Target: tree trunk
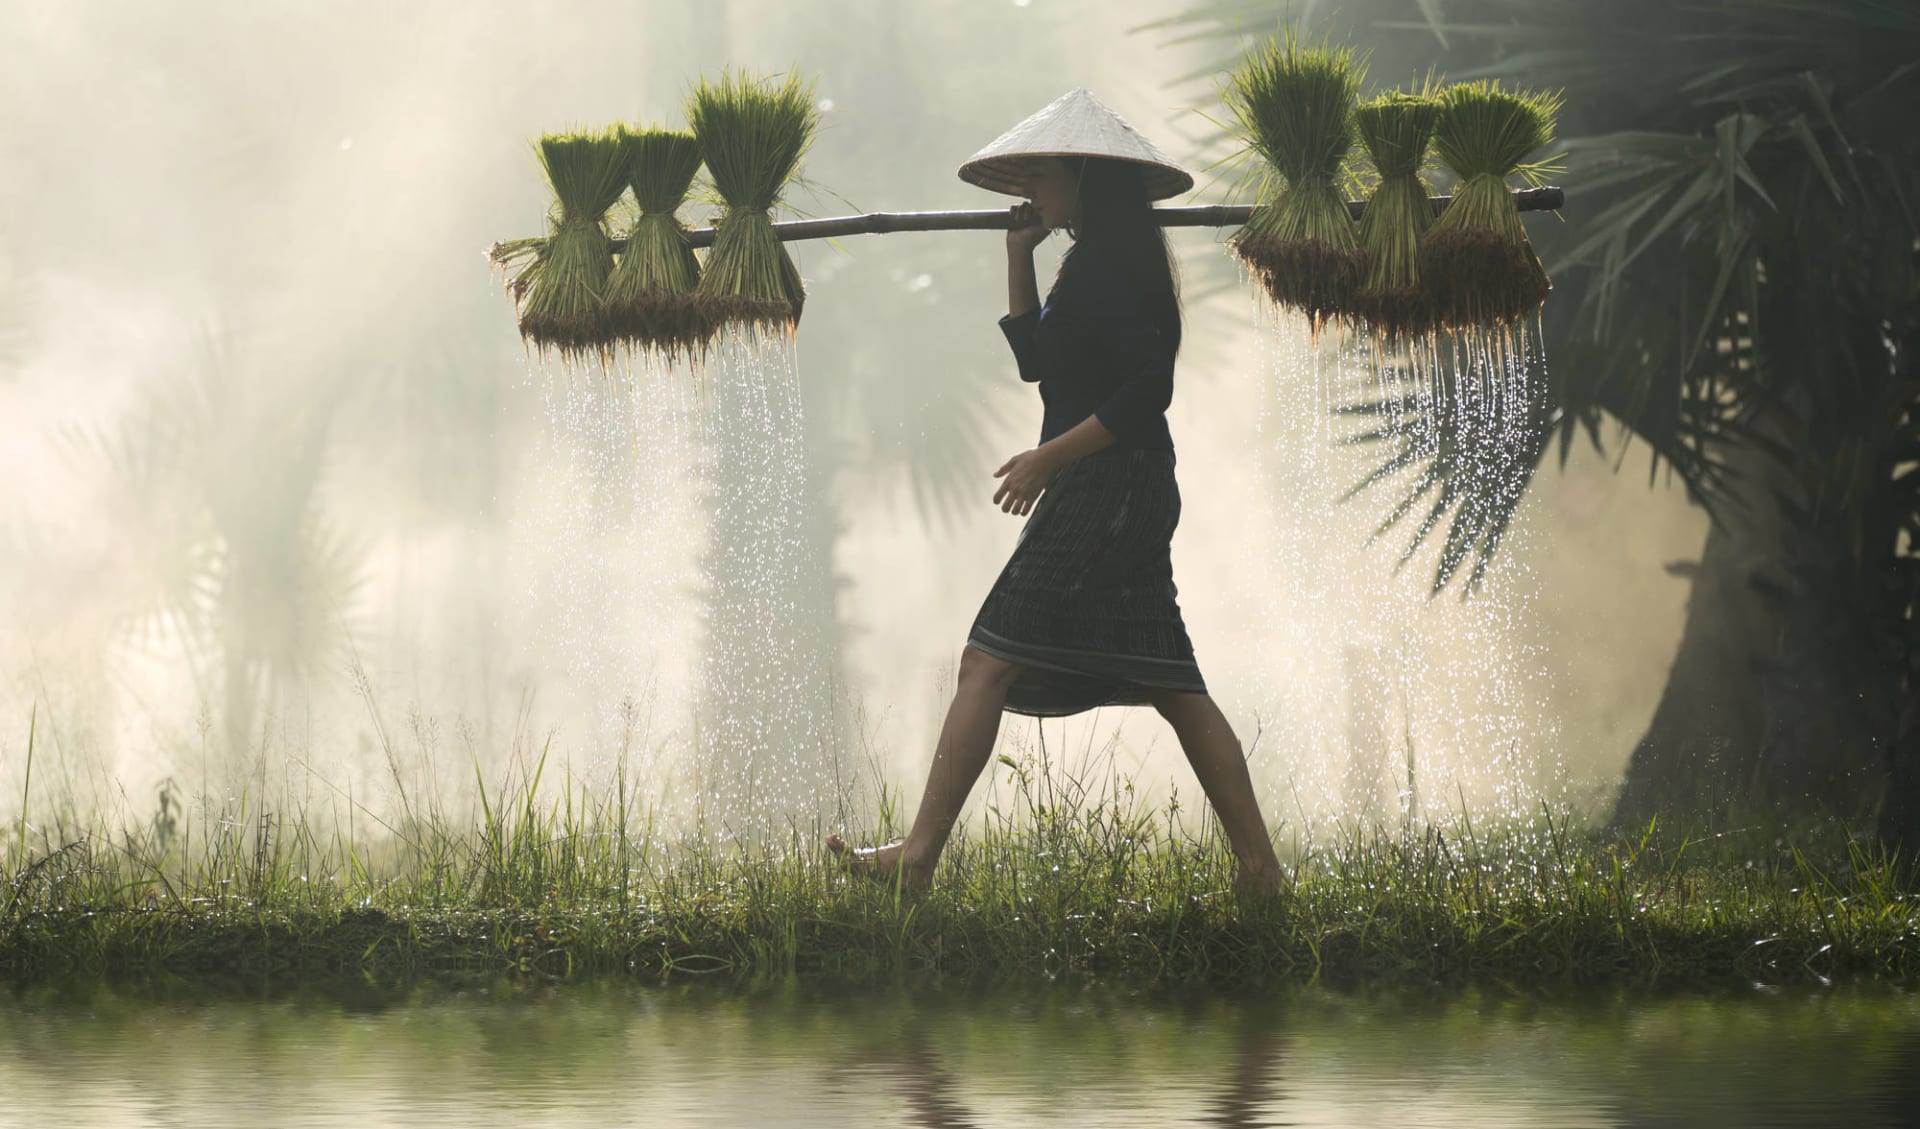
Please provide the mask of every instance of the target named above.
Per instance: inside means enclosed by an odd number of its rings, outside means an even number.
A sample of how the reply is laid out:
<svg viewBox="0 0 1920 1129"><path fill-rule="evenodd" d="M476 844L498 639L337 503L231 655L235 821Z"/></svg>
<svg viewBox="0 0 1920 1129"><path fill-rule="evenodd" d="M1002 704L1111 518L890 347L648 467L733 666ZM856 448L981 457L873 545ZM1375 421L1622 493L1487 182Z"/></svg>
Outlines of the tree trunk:
<svg viewBox="0 0 1920 1129"><path fill-rule="evenodd" d="M1901 665L1900 708L1896 733L1888 748L1888 784L1879 819L1878 835L1882 843L1911 860L1920 850L1920 545L1911 533L1920 510L1920 469L1910 459L1920 447L1920 383L1908 380L1908 401L1896 423L1888 471L1893 481L1886 512L1897 555L1893 566L1892 603L1900 608L1900 624L1893 649ZM1916 302L1897 353L1909 359L1920 353L1920 302Z"/></svg>
<svg viewBox="0 0 1920 1129"><path fill-rule="evenodd" d="M1792 489L1763 454L1740 453L1747 505L1720 513L1696 566L1684 633L1661 701L1629 764L1611 824L1623 832L1639 832L1652 820L1689 829L1753 826L1783 828L1801 819L1832 815L1864 825L1887 784L1886 755L1900 701L1900 681L1883 657L1882 632L1846 539L1830 523L1803 524L1783 509L1778 492Z"/></svg>
<svg viewBox="0 0 1920 1129"><path fill-rule="evenodd" d="M1901 733L1891 748L1888 760L1888 783L1878 822L1877 834L1882 843L1910 861L1920 850L1920 718L1916 718L1913 687L1909 684L1905 689Z"/></svg>

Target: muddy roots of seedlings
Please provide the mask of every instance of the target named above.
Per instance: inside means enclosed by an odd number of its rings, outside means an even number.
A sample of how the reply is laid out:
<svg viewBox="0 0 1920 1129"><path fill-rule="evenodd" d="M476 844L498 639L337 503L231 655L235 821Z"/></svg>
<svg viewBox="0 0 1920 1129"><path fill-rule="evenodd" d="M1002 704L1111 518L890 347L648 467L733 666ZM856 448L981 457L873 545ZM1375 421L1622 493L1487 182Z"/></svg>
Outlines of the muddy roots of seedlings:
<svg viewBox="0 0 1920 1129"><path fill-rule="evenodd" d="M1396 178L1382 182L1361 218L1360 234L1367 261L1349 304L1355 320L1368 326L1377 337L1399 340L1426 335L1439 324L1432 296L1421 282L1421 236L1432 221L1426 186L1416 178Z"/></svg>
<svg viewBox="0 0 1920 1129"><path fill-rule="evenodd" d="M681 227L671 214L643 215L630 235L605 304L607 321L614 335L629 347L677 358L703 353L712 336L706 319L700 313L700 299L695 292L699 276L698 263Z"/></svg>
<svg viewBox="0 0 1920 1129"><path fill-rule="evenodd" d="M1434 142L1440 158L1462 178L1451 202L1422 238L1419 260L1422 282L1434 302L1437 319L1450 327L1507 325L1534 317L1551 286L1527 239L1526 230L1506 183L1514 175L1534 184L1552 165L1547 162L1526 163L1529 155L1552 141L1561 96L1549 92L1505 90L1495 80L1481 80L1449 87L1440 95Z"/></svg>
<svg viewBox="0 0 1920 1129"><path fill-rule="evenodd" d="M604 227L605 215L626 191L627 181L624 143L618 132L603 132L542 136L536 148L555 195L550 238L533 248L536 261L519 277L526 279L519 321L522 339L572 358L585 353L606 354L612 342L612 331L603 306L605 287L614 267L613 245Z"/></svg>
<svg viewBox="0 0 1920 1129"><path fill-rule="evenodd" d="M1249 148L1263 160L1261 202L1246 225L1229 240L1230 248L1277 305L1304 313L1317 331L1326 321L1347 317L1364 262L1347 205L1337 184L1353 140L1353 101L1364 74L1364 61L1348 47L1309 47L1290 33L1251 50L1232 74L1223 93Z"/></svg>
<svg viewBox="0 0 1920 1129"><path fill-rule="evenodd" d="M1347 317L1353 308L1354 292L1366 262L1358 247L1333 245L1317 239L1293 239L1244 234L1231 241L1231 249L1274 303L1304 313L1316 331L1332 320Z"/></svg>
<svg viewBox="0 0 1920 1129"><path fill-rule="evenodd" d="M793 331L801 315L805 294L799 271L774 230L770 214L810 145L820 120L810 84L791 74L780 80L725 74L720 79L697 84L688 100L687 115L701 148L715 190L726 205L699 282L693 317L714 334L731 324Z"/></svg>
<svg viewBox="0 0 1920 1129"><path fill-rule="evenodd" d="M771 217L765 211L729 211L717 226L714 246L707 260L707 269L688 309L697 331L709 340L730 324L794 332L802 313L806 293L798 269L773 230Z"/></svg>
<svg viewBox="0 0 1920 1129"><path fill-rule="evenodd" d="M1433 81L1430 76L1418 93L1389 92L1363 103L1354 111L1357 130L1381 179L1358 222L1358 239L1367 256L1367 267L1352 300L1355 319L1367 325L1376 337L1392 341L1422 336L1437 325L1431 303L1420 282L1419 251L1421 238L1433 221L1428 187L1422 176L1440 107L1432 95Z"/></svg>
<svg viewBox="0 0 1920 1129"><path fill-rule="evenodd" d="M1379 339L1388 343L1417 339L1435 328L1434 306L1428 293L1418 286L1410 288L1394 288L1360 289L1353 297L1352 312L1356 321L1364 325Z"/></svg>
<svg viewBox="0 0 1920 1129"><path fill-rule="evenodd" d="M700 280L700 264L675 213L685 200L703 157L693 134L661 129L626 132L628 171L640 212L607 286L606 303L609 321L622 343L634 349L662 354L670 359L703 354L711 338L694 294Z"/></svg>
<svg viewBox="0 0 1920 1129"><path fill-rule="evenodd" d="M1489 228L1457 227L1430 231L1422 243L1420 258L1423 293L1437 322L1451 327L1487 327L1521 323L1535 316L1548 296L1551 284L1536 255L1525 242L1517 243L1503 233Z"/></svg>
<svg viewBox="0 0 1920 1129"><path fill-rule="evenodd" d="M598 223L570 222L559 226L542 250L541 256L509 285L509 291L524 298L520 305L519 330L523 340L541 349L554 351L570 361L606 356L615 332L598 295L613 264L611 245ZM591 300L579 300L581 295L592 295Z"/></svg>

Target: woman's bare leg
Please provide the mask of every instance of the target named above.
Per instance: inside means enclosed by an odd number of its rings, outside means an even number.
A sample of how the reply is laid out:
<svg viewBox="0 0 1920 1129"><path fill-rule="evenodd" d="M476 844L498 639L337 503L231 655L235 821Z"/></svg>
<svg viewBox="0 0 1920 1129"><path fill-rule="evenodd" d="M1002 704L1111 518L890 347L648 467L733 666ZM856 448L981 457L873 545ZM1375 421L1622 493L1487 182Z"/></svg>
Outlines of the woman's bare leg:
<svg viewBox="0 0 1920 1129"><path fill-rule="evenodd" d="M1208 694L1165 691L1153 695L1154 708L1170 723L1208 799L1225 830L1240 868L1236 886L1253 893L1274 893L1279 889L1280 868L1252 787L1243 751L1227 720Z"/></svg>
<svg viewBox="0 0 1920 1129"><path fill-rule="evenodd" d="M940 733L928 779L912 827L904 840L871 850L851 850L838 834L829 836L826 845L853 870L888 879L898 873L904 885L926 886L966 799L991 756L1007 692L1023 668L969 646L962 651L954 696Z"/></svg>

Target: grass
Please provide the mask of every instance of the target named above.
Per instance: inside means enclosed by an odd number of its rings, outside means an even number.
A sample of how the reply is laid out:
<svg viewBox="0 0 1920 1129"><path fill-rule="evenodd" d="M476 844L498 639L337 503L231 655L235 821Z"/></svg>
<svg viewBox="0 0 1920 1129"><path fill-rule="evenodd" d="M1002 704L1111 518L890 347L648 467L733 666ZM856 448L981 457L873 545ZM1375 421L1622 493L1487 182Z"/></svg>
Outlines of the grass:
<svg viewBox="0 0 1920 1129"><path fill-rule="evenodd" d="M757 844L669 839L652 831L623 778L599 794L570 781L541 790L539 766L511 795L481 789L471 821L450 820L403 798L401 814L381 822L362 810L350 828L324 831L300 813L261 809L248 793L193 822L176 819L177 803L143 827L85 831L65 815L20 825L0 863L0 980L47 981L75 976L358 976L387 979L508 974L559 979L633 973L870 980L929 973L1017 981L1081 974L1123 981L1475 983L1535 986L1861 979L1920 980L1920 902L1905 866L1852 843L1818 866L1797 850L1751 864L1712 844L1594 840L1549 817L1505 830L1356 835L1334 846L1296 853L1280 897L1242 902L1231 893L1231 862L1216 834L1184 832L1172 810L1147 810L1124 785L1101 796L1017 774L1016 799L951 846L931 891L918 895L842 875L819 848L820 828Z"/></svg>

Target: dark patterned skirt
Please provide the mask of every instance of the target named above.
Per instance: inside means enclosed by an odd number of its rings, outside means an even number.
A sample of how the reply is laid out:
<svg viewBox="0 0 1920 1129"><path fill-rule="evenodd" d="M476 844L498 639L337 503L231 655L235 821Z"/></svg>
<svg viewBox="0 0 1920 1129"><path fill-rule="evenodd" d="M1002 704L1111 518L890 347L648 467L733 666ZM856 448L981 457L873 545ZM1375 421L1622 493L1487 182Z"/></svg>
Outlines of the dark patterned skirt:
<svg viewBox="0 0 1920 1129"><path fill-rule="evenodd" d="M1150 689L1206 692L1176 600L1169 549L1181 508L1172 452L1111 447L1061 467L1035 506L1012 555L988 595L969 633L971 646L1025 668L1008 693L1005 709L1030 716L1061 717L1105 705L1143 705Z"/></svg>

